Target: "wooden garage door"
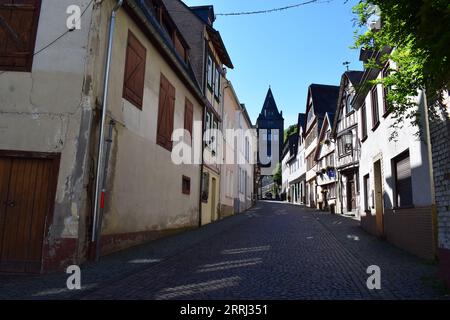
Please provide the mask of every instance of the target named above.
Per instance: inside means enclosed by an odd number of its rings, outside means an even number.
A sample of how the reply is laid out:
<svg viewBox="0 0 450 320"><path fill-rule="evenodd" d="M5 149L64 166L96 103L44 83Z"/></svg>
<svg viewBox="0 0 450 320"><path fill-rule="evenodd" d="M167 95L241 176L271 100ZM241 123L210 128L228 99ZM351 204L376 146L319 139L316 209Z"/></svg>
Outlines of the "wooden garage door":
<svg viewBox="0 0 450 320"><path fill-rule="evenodd" d="M54 201L56 180L55 159L42 159L7 157L0 157L0 272L39 272L41 267L42 253L46 224L46 220L50 215Z"/></svg>

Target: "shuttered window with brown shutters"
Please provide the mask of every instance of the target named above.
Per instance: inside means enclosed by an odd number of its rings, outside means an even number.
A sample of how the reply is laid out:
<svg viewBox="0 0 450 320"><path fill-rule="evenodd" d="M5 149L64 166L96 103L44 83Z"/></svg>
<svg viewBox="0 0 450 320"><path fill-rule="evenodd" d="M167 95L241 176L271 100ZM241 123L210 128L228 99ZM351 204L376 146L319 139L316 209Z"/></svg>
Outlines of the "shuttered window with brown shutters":
<svg viewBox="0 0 450 320"><path fill-rule="evenodd" d="M409 150L399 156L393 160L395 175L395 192L394 196L395 206L400 208L405 207L409 207L413 205L412 190L411 171Z"/></svg>
<svg viewBox="0 0 450 320"><path fill-rule="evenodd" d="M0 0L0 70L7 71L18 71L31 72L33 57L35 46L36 36L41 4L41 0Z"/></svg>
<svg viewBox="0 0 450 320"><path fill-rule="evenodd" d="M162 147L172 152L172 142L171 140L174 124L175 92L175 89L169 82L163 74L161 74L160 88L159 101L158 113L157 136L157 143Z"/></svg>
<svg viewBox="0 0 450 320"><path fill-rule="evenodd" d="M190 137L189 141L192 141L193 127L193 105L186 97L185 107L184 126L185 130L190 133Z"/></svg>
<svg viewBox="0 0 450 320"><path fill-rule="evenodd" d="M125 71L124 80L123 97L137 107L142 110L145 78L146 58L146 49L133 34L130 30L128 36L128 41L126 55Z"/></svg>

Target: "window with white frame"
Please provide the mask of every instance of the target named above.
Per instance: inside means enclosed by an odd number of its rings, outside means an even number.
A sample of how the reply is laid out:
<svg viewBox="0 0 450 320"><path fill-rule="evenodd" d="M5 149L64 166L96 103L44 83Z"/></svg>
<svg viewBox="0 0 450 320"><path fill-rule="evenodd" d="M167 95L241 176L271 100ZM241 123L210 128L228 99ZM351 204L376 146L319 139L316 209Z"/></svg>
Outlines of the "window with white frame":
<svg viewBox="0 0 450 320"><path fill-rule="evenodd" d="M211 124L212 118L210 113L208 112L206 112L205 118L206 116L205 125L205 131L207 132L206 139L206 144L209 145L211 141L211 134L210 130L211 128Z"/></svg>
<svg viewBox="0 0 450 320"><path fill-rule="evenodd" d="M213 76L214 78L213 71L214 65L212 57L208 55L207 66L207 83L210 88L214 87L213 86Z"/></svg>
<svg viewBox="0 0 450 320"><path fill-rule="evenodd" d="M215 121L213 123L213 129L212 127L214 134L214 140L212 142L212 151L215 153L217 153L217 149L218 141L217 143L218 137L217 138L218 132L217 133L218 128L218 123L219 122Z"/></svg>
<svg viewBox="0 0 450 320"><path fill-rule="evenodd" d="M214 71L214 94L216 99L219 100L220 96L220 72L218 68L216 67Z"/></svg>

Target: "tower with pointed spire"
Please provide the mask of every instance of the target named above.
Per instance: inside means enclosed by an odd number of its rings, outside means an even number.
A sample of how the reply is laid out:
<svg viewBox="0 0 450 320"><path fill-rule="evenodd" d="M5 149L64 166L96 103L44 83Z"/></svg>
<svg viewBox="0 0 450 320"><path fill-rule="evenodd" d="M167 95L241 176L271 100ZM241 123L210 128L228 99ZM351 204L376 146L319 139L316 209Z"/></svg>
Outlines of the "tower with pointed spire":
<svg viewBox="0 0 450 320"><path fill-rule="evenodd" d="M256 125L258 132L258 137L260 132L263 129L267 130L268 136L272 139L277 139L279 143L279 160L281 159L281 155L284 139L284 123L283 112L279 110L275 101L271 88L269 87L261 112L257 120ZM269 140L268 142L268 155L273 156L271 152L271 145Z"/></svg>
<svg viewBox="0 0 450 320"><path fill-rule="evenodd" d="M267 142L267 156L277 163L273 163L264 165L258 161L258 172L261 172L261 168L267 168L275 165L281 162L281 156L284 140L284 123L283 112L279 110L275 101L271 88L269 87L261 112L256 123L256 127L258 135L258 139ZM273 188L273 176L264 176L259 179L258 195L260 198L265 196L266 192L271 193ZM278 145L278 156L274 157L272 150L272 141L277 141Z"/></svg>

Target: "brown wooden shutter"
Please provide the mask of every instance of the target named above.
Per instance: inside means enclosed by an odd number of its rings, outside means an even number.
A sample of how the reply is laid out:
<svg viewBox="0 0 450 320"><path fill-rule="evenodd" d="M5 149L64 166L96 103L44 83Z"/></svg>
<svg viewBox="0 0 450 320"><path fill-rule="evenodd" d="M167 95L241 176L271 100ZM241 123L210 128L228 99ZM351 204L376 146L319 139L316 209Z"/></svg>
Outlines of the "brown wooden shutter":
<svg viewBox="0 0 450 320"><path fill-rule="evenodd" d="M11 71L31 71L38 23L41 3L41 0L0 0L0 70Z"/></svg>
<svg viewBox="0 0 450 320"><path fill-rule="evenodd" d="M192 141L193 127L193 104L186 98L185 110L184 127L190 134L191 139Z"/></svg>
<svg viewBox="0 0 450 320"><path fill-rule="evenodd" d="M163 147L170 151L172 150L172 143L171 139L173 130L174 115L175 101L175 89L168 81L162 73L161 75L161 79L159 101L158 115L157 136L157 143Z"/></svg>
<svg viewBox="0 0 450 320"><path fill-rule="evenodd" d="M157 143L164 147L165 146L167 142L166 141L165 133L167 129L165 128L166 124L164 120L165 116L165 110L166 100L168 97L168 82L166 78L161 74L160 87L159 101L158 114L157 137Z"/></svg>
<svg viewBox="0 0 450 320"><path fill-rule="evenodd" d="M400 157L396 160L396 164L395 168L396 172L396 184L397 202L397 206L400 207L410 206L413 204L412 197L412 191L411 172L409 152Z"/></svg>
<svg viewBox="0 0 450 320"><path fill-rule="evenodd" d="M178 34L179 33L175 33L174 42L175 47L179 55L182 59L184 61L186 61L186 50L182 43Z"/></svg>
<svg viewBox="0 0 450 320"><path fill-rule="evenodd" d="M126 56L125 71L124 80L123 97L137 107L142 110L145 78L146 56L146 49L130 31L128 35L128 42Z"/></svg>

